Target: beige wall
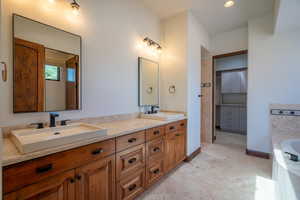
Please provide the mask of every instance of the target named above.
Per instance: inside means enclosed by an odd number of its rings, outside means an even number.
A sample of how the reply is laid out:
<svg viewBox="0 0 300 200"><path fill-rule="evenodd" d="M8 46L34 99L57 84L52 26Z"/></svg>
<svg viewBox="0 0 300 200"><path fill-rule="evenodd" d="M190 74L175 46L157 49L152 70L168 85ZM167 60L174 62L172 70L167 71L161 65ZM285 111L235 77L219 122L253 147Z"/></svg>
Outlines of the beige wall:
<svg viewBox="0 0 300 200"><path fill-rule="evenodd" d="M211 50L213 55L217 55L224 54L237 51L244 50L248 49L248 27L241 27L243 28L238 28L231 31L220 33L212 37L212 41Z"/></svg>
<svg viewBox="0 0 300 200"><path fill-rule="evenodd" d="M60 63L61 64L58 63L55 65L60 67L60 81L57 81L45 80L45 97L46 111L50 111L65 110L66 108L66 71L65 62L64 64Z"/></svg>
<svg viewBox="0 0 300 200"><path fill-rule="evenodd" d="M160 72L161 74L160 86L161 102L161 108L165 110L177 111L181 111L186 112L187 110L187 59L187 13L184 12L175 16L166 19L162 21L162 37L164 52L161 58ZM169 87L174 84L176 88L176 94L169 94Z"/></svg>
<svg viewBox="0 0 300 200"><path fill-rule="evenodd" d="M21 39L37 43L49 48L77 55L80 55L80 37L74 35L48 26L43 24L38 23L24 18L19 16L15 16L14 21L14 36Z"/></svg>
<svg viewBox="0 0 300 200"><path fill-rule="evenodd" d="M269 118L270 114L269 107L270 104L299 104L300 98L300 90L299 86L300 81L299 77L300 71L299 63L300 41L300 29L286 32L273 34L273 15L270 14L260 18L254 19L249 22L249 47L248 60L249 64L248 71L248 115L247 120L248 126L247 149L270 153L271 151L271 139L269 127Z"/></svg>
<svg viewBox="0 0 300 200"><path fill-rule="evenodd" d="M5 48L4 57L9 67L9 81L1 88L0 99L0 124L4 126L25 123L30 123L43 120L48 121L48 113L13 114L13 110L12 53L12 13L16 13L53 26L81 35L83 40L82 81L82 111L75 111L61 112L61 118L76 118L100 116L135 112L139 111L138 104L138 57L141 56L151 59L157 59L157 57L139 46L143 38L147 36L156 41L160 42L160 23L159 18L141 4L139 0L90 1L80 1L80 16L74 16L71 10L69 1L54 1L57 3L52 4L45 0L3 0L2 18L4 29L3 34L4 42L1 48Z"/></svg>
<svg viewBox="0 0 300 200"><path fill-rule="evenodd" d="M201 122L200 112L201 108L199 94L200 94L201 72L201 46L203 46L210 50L210 37L205 29L196 19L191 12L185 12L166 19L162 22L162 29L163 35L162 39L164 44L164 52L161 61L160 71L161 73L161 87L160 91L161 97L161 107L165 110L182 111L187 113L188 119L188 156L200 147L200 120ZM168 90L170 85L176 85L176 94L170 94Z"/></svg>

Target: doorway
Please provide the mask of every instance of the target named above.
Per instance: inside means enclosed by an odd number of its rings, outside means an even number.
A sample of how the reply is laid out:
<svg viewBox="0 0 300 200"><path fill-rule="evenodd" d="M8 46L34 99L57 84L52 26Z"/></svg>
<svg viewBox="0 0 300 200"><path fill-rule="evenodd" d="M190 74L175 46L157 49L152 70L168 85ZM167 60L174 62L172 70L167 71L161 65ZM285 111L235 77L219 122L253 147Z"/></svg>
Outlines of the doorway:
<svg viewBox="0 0 300 200"><path fill-rule="evenodd" d="M213 72L212 57L210 53L206 48L202 47L201 48L201 96L200 94L201 100L201 144L209 144L213 142L213 87Z"/></svg>
<svg viewBox="0 0 300 200"><path fill-rule="evenodd" d="M213 142L218 136L222 137L227 135L232 136L236 135L236 136L244 138L246 144L247 126L247 105L248 71L248 53L246 49L242 51L235 52L214 56L213 57L213 71L214 87L213 108L214 121L213 130Z"/></svg>

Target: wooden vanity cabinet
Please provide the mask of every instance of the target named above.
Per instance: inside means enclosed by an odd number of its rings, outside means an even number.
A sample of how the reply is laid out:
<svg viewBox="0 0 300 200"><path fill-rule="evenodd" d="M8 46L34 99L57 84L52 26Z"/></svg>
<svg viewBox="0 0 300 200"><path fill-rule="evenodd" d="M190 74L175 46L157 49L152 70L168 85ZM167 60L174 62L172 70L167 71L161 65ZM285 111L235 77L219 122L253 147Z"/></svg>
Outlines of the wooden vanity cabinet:
<svg viewBox="0 0 300 200"><path fill-rule="evenodd" d="M58 153L17 164L5 167L3 171L4 196L4 200L31 200L35 199L44 200L133 200L156 182L168 172L174 168L185 159L186 153L186 119L182 121L171 123L164 126L153 128L100 142Z"/></svg>
<svg viewBox="0 0 300 200"><path fill-rule="evenodd" d="M135 199L138 195L142 194L145 190L145 169L143 168L123 179L117 183L117 200L131 200Z"/></svg>
<svg viewBox="0 0 300 200"><path fill-rule="evenodd" d="M135 198L142 193L145 189L145 179L146 181L145 174L146 156L145 135L145 131L139 132L123 136L121 136L116 139L117 143L117 149L118 153L116 155L116 162L117 160L116 169L117 191L117 200L130 200Z"/></svg>
<svg viewBox="0 0 300 200"><path fill-rule="evenodd" d="M143 144L136 146L118 153L117 153L116 157L117 163L116 172L117 176L117 180L120 180L127 177L132 174L141 169L144 169L146 161L145 160L145 146L146 145Z"/></svg>
<svg viewBox="0 0 300 200"><path fill-rule="evenodd" d="M115 198L115 157L114 155L88 164L76 169L75 171L76 187L76 200L114 200Z"/></svg>
<svg viewBox="0 0 300 200"><path fill-rule="evenodd" d="M75 170L72 170L65 172L42 181L25 187L21 189L11 193L4 195L4 200L31 200L35 199L42 200L74 200L75 198Z"/></svg>
<svg viewBox="0 0 300 200"><path fill-rule="evenodd" d="M45 200L97 200L101 196L103 200L115 200L115 139L108 140L73 149L67 151L54 154L15 165L4 167L3 174L4 194L5 192L4 200L32 200L34 199ZM90 196L90 191L93 191L93 196Z"/></svg>
<svg viewBox="0 0 300 200"><path fill-rule="evenodd" d="M164 160L165 162L165 167L166 173L174 168L181 162L185 159L186 155L186 120L184 120L179 122L166 126L166 132L165 147L166 151L165 155L166 155ZM176 128L171 128L171 127L175 127Z"/></svg>

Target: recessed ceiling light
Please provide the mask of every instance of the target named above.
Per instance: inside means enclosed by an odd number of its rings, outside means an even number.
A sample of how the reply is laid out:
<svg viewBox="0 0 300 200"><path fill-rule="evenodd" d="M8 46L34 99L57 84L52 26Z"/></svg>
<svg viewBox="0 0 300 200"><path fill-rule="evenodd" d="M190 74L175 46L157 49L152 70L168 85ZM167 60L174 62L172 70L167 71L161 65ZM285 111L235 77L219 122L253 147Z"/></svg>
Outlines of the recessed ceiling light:
<svg viewBox="0 0 300 200"><path fill-rule="evenodd" d="M228 8L233 6L235 3L233 0L228 0L230 1L226 1L224 5L224 7Z"/></svg>

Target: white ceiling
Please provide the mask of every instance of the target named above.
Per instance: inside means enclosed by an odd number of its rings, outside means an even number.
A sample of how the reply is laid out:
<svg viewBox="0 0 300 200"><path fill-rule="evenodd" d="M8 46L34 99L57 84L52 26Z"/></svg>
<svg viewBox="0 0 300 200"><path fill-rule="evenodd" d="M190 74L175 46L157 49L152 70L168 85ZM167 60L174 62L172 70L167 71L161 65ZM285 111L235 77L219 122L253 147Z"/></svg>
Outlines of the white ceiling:
<svg viewBox="0 0 300 200"><path fill-rule="evenodd" d="M273 0L235 0L235 6L228 8L224 8L225 0L140 0L149 8L153 10L156 14L162 18L166 18L168 17L187 10L191 10L195 16L199 21L207 30L211 35L214 35L221 32L229 31L242 26L246 26L248 20L252 18L258 17L273 11Z"/></svg>

